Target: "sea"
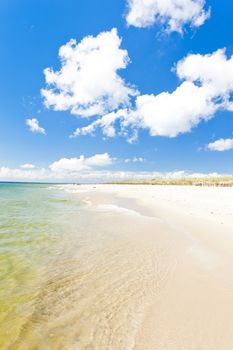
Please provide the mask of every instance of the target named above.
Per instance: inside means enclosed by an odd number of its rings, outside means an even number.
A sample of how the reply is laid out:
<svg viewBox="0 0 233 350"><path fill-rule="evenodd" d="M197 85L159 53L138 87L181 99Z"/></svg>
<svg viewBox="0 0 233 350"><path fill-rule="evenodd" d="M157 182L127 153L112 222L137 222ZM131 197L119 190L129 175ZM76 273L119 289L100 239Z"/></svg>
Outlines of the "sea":
<svg viewBox="0 0 233 350"><path fill-rule="evenodd" d="M118 350L134 349L135 337L140 326L147 303L155 290L156 282L152 276L158 276L158 263L155 259L156 253L141 234L150 224L150 219L127 211L118 210L113 206L91 206L84 193L80 196L78 191L72 191L65 185L10 183L0 183L0 350L80 350L85 349L102 350L109 349Z"/></svg>

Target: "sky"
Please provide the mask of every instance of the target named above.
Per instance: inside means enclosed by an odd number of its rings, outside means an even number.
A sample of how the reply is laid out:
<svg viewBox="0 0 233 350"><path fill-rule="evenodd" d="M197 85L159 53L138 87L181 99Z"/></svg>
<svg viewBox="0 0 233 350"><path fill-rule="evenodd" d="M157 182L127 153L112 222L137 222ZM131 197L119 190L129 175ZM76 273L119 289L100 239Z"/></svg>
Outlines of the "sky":
<svg viewBox="0 0 233 350"><path fill-rule="evenodd" d="M229 0L103 0L98 2L93 0L20 0L2 0L0 6L0 93L1 97L0 110L1 133L0 140L0 180L31 181L88 181L133 178L169 177L233 173L233 51L232 30L233 1Z"/></svg>

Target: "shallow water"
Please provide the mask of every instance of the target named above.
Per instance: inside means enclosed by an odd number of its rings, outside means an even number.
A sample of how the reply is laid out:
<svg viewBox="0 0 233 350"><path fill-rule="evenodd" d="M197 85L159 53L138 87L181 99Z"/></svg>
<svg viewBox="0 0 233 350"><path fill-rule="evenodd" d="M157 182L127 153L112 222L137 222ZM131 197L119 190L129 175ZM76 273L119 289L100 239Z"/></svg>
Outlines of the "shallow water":
<svg viewBox="0 0 233 350"><path fill-rule="evenodd" d="M0 296L1 300L0 319L0 349L24 350L29 349L70 349L133 349L135 337L142 320L144 311L153 295L166 278L172 266L167 265L166 270L159 267L167 257L162 248L150 243L155 239L145 232L151 232L151 218L132 214L103 207L99 210L89 206L75 194L66 192L58 186L19 184L0 184Z"/></svg>
<svg viewBox="0 0 233 350"><path fill-rule="evenodd" d="M56 254L57 244L64 232L64 227L68 218L69 211L78 208L78 201L73 202L57 191L52 189L48 186L42 185L14 184L0 183L0 190L0 296L1 300L0 313L0 349L8 348L18 337L25 322L32 311L32 303L35 299L41 287L41 283L46 279L47 267L53 255Z"/></svg>

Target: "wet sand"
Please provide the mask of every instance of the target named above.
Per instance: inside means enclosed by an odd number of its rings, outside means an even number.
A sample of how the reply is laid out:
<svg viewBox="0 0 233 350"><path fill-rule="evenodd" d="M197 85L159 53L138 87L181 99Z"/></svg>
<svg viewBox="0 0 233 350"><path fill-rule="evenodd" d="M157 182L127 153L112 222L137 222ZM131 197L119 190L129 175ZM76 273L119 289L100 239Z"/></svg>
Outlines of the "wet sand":
<svg viewBox="0 0 233 350"><path fill-rule="evenodd" d="M117 312L112 315L112 321L119 331L118 323L125 329L125 333L120 331L118 335L115 329L106 319L106 324L109 332L106 339L107 343L93 345L93 349L107 349L206 350L228 350L232 348L233 330L233 208L232 203L233 189L166 186L86 185L69 187L71 191L77 191L77 195L97 210L107 213L118 213L112 221L113 227L120 227L122 223L131 229L130 248L120 252L119 260L115 259L115 265L124 258L129 272L130 283L128 285L125 267L119 268L118 282L124 280L122 290L115 290L114 298L123 298L125 292L125 306L123 314ZM132 242L134 242L135 254L131 255ZM138 274L140 269L140 279Z"/></svg>

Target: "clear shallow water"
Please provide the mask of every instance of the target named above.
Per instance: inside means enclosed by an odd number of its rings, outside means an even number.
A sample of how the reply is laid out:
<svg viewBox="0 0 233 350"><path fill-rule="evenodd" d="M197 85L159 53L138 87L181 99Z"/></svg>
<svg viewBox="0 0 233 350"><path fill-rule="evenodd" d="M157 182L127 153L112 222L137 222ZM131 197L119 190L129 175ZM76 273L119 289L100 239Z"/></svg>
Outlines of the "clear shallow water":
<svg viewBox="0 0 233 350"><path fill-rule="evenodd" d="M20 334L23 326L33 310L32 303L36 298L42 287L48 277L49 267L51 270L52 262L57 254L61 251L58 244L64 234L72 212L78 212L79 206L79 202L68 197L65 193L47 185L14 184L0 183L0 298L1 302L0 309L0 348L3 349L13 344Z"/></svg>
<svg viewBox="0 0 233 350"><path fill-rule="evenodd" d="M60 349L118 349L131 349L134 345L134 338L141 321L144 309L148 299L155 291L158 285L164 278L164 273L161 272L158 261L162 263L166 257L162 251L150 244L150 239L140 233L150 231L150 220L136 215L134 218L126 213L90 208L78 199L77 194L67 193L58 186L19 184L0 184L0 349L24 350L31 349L55 350Z"/></svg>

